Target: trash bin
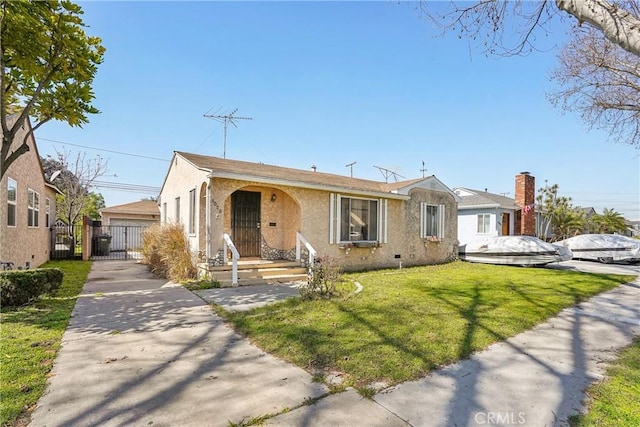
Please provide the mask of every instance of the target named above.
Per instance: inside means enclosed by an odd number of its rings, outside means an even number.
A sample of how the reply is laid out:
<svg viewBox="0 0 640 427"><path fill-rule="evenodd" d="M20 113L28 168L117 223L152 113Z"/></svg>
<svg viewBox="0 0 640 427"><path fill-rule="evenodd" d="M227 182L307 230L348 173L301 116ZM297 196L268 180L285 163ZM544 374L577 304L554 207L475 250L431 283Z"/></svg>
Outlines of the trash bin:
<svg viewBox="0 0 640 427"><path fill-rule="evenodd" d="M99 256L104 256L109 255L110 251L110 244L112 237L107 234L102 234L97 236L94 236L93 241L93 254Z"/></svg>

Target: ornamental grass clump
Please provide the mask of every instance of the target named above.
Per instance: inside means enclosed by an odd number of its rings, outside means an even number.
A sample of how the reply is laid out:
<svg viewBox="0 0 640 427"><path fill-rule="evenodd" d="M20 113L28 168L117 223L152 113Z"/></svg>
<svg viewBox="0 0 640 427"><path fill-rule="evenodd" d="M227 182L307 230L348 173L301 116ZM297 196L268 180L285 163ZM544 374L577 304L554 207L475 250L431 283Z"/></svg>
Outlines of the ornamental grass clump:
<svg viewBox="0 0 640 427"><path fill-rule="evenodd" d="M197 269L194 262L194 257L190 250L183 226L180 224L163 224L161 225L155 225L147 229L143 235L143 246L142 250L143 258L143 263L147 264L150 270L157 275L178 282L197 278Z"/></svg>

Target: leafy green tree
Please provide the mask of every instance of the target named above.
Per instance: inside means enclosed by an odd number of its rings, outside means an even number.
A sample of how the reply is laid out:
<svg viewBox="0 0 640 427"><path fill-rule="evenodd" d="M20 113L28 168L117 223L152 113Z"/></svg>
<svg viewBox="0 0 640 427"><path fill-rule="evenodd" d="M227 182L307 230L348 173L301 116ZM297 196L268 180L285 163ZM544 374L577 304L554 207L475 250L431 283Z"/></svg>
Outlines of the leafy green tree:
<svg viewBox="0 0 640 427"><path fill-rule="evenodd" d="M83 216L87 216L94 220L100 220L100 215L99 210L105 207L105 203L104 198L101 193L91 192L87 195L87 200L84 208L81 213Z"/></svg>
<svg viewBox="0 0 640 427"><path fill-rule="evenodd" d="M79 6L69 1L0 0L0 124L2 128L2 145L0 149L0 179L14 161L29 150L27 142L32 133L51 119L66 122L72 126L81 126L89 121L86 115L100 112L91 103L94 98L92 86L98 65L103 61L104 50L100 38L87 35L84 30L85 24L81 18L82 10ZM33 125L22 141L14 141L19 130L30 116Z"/></svg>
<svg viewBox="0 0 640 427"><path fill-rule="evenodd" d="M613 209L604 208L603 213L594 215L592 221L594 226L593 229L595 233L607 234L620 233L626 231L627 225L624 217Z"/></svg>

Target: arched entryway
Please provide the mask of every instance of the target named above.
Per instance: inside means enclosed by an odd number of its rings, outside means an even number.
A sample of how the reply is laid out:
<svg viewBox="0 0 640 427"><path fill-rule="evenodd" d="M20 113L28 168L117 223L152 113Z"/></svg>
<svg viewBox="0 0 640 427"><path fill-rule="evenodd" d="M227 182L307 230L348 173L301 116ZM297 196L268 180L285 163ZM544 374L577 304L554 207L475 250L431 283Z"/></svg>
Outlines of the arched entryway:
<svg viewBox="0 0 640 427"><path fill-rule="evenodd" d="M225 220L225 229L230 230L232 239L241 257L257 257L270 260L282 259L295 260L296 232L300 229L301 221L301 209L296 200L284 190L273 187L247 186L234 191L227 200L229 216Z"/></svg>

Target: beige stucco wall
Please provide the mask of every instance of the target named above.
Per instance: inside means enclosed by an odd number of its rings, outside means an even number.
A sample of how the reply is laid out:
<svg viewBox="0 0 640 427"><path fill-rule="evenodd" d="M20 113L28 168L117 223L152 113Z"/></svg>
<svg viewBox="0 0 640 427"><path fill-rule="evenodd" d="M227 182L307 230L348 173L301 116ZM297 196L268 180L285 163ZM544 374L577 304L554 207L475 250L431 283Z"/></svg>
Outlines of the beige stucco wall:
<svg viewBox="0 0 640 427"><path fill-rule="evenodd" d="M300 231L321 256L332 256L347 270L368 269L399 266L400 262L405 266L445 262L457 255L457 204L452 193L422 188L414 188L409 192L410 200L387 199L387 213L388 241L375 248L346 248L340 243L330 244L329 234L330 226L330 193L326 191L223 178L214 178L209 181L207 172L201 171L180 157L176 157L169 170L160 197L160 209L163 222L175 222L175 198L180 196L180 218L187 229L189 210L189 190L196 188L196 220L195 233L188 236L193 253L205 254L206 250L206 231L204 225L206 217L206 184L210 184L210 257L215 257L223 248L223 233L231 233L231 195L238 190L261 192L261 234L268 247L285 251L294 249L296 244L296 232ZM427 242L420 238L420 202L445 205L445 237L439 242ZM360 197L344 192L343 197ZM166 202L167 206L165 217L163 206Z"/></svg>
<svg viewBox="0 0 640 427"><path fill-rule="evenodd" d="M45 223L46 198L49 198L51 209L51 223L55 223L55 192L45 185L39 158L31 138L29 144L31 150L24 154L11 164L7 172L0 182L0 235L0 261L13 261L16 267L24 267L29 263L30 267L34 268L49 260L50 248L49 231ZM7 189L8 177L18 182L17 183L16 227L7 227ZM38 192L40 201L39 222L38 227L28 227L27 216L28 188ZM14 145L17 147L24 137L26 130L21 130L16 137Z"/></svg>
<svg viewBox="0 0 640 427"><path fill-rule="evenodd" d="M202 183L206 185L208 173L198 169L188 162L179 156L175 156L170 167L160 194L160 217L161 223L174 223L178 222L184 225L185 232L187 233L190 246L194 252L200 251L205 251L205 247L199 248L198 235L201 229L198 225L200 221L199 215L196 215L196 232L192 234L188 234L189 208L189 193L191 189L196 189L196 212L203 210L202 201L200 196ZM176 218L176 198L180 196L180 218ZM164 207L166 202L166 216Z"/></svg>
<svg viewBox="0 0 640 427"><path fill-rule="evenodd" d="M240 190L261 192L262 235L270 246L285 250L294 249L296 231L300 231L316 250L320 256L329 256L337 259L346 270L364 269L399 266L400 261L405 266L444 262L454 257L457 252L457 205L452 194L444 192L417 188L410 191L411 200L401 200L387 199L388 226L388 241L377 248L353 248L345 249L340 243L329 244L330 200L330 192L283 186L275 186L228 179L214 179L212 183L212 203L217 214L212 217L212 243L213 255L222 248L222 232L231 233L231 194L235 191ZM420 227L419 223L421 202L445 205L445 238L440 242L427 242L420 238ZM271 194L276 194L276 202L271 202ZM268 227L271 222L276 222L276 227ZM345 192L342 196L353 196Z"/></svg>

